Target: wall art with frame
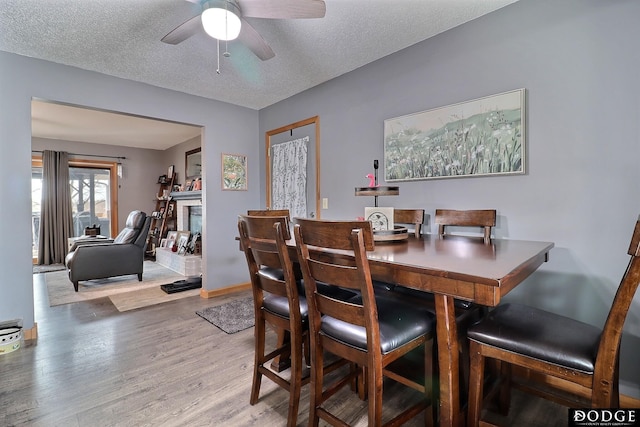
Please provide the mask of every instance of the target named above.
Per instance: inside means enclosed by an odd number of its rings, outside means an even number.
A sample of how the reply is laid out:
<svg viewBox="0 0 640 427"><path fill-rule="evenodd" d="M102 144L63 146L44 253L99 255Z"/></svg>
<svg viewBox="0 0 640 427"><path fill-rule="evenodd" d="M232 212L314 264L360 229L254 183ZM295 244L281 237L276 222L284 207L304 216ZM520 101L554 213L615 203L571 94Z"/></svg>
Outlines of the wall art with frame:
<svg viewBox="0 0 640 427"><path fill-rule="evenodd" d="M461 177L520 174L525 174L525 88L385 120L384 125L384 159L385 181L389 182Z"/></svg>
<svg viewBox="0 0 640 427"><path fill-rule="evenodd" d="M222 153L222 190L246 191L248 189L247 184L247 158L245 155L235 154L226 154Z"/></svg>

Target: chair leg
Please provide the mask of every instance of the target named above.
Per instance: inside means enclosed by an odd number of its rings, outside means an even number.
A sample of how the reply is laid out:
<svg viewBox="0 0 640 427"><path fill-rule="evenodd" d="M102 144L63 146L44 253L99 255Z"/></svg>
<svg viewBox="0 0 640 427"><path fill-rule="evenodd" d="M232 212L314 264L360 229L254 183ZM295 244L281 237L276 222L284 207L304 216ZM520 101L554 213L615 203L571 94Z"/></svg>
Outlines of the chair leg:
<svg viewBox="0 0 640 427"><path fill-rule="evenodd" d="M257 318L255 323L254 336L255 345L254 354L254 367L252 387L250 399L250 404L255 405L258 401L259 394L261 383L262 375L259 370L264 356L265 346L265 330L266 330L264 318Z"/></svg>
<svg viewBox="0 0 640 427"><path fill-rule="evenodd" d="M138 281L142 281L142 273L138 273L137 275L138 277Z"/></svg>
<svg viewBox="0 0 640 427"><path fill-rule="evenodd" d="M324 367L323 352L324 350L320 344L311 349L312 353L310 388L309 427L318 427L319 423L319 419L317 409L323 402L322 397L324 372L323 371Z"/></svg>
<svg viewBox="0 0 640 427"><path fill-rule="evenodd" d="M301 390L301 389L303 354L302 346L305 339L303 335L301 343L294 333L291 336L291 361L289 396L289 405L287 423L287 427L296 427Z"/></svg>
<svg viewBox="0 0 640 427"><path fill-rule="evenodd" d="M480 351L479 344L471 341L470 348L470 358L471 364L470 368L469 391L467 425L469 427L476 427L479 423L481 414L483 397L484 369L485 361L483 356Z"/></svg>
<svg viewBox="0 0 640 427"><path fill-rule="evenodd" d="M376 426L382 425L382 401L383 381L382 370L380 365L376 366L371 366L367 368L368 376L367 374L368 392L368 413L369 425Z"/></svg>
<svg viewBox="0 0 640 427"><path fill-rule="evenodd" d="M78 281L74 281L73 283L75 291L76 292L78 292L79 288L79 283Z"/></svg>
<svg viewBox="0 0 640 427"><path fill-rule="evenodd" d="M424 345L424 379L425 395L429 402L427 407L424 412L424 417L425 425L435 425L436 421L434 407L436 404L433 377L434 379L434 351L433 340L428 340Z"/></svg>

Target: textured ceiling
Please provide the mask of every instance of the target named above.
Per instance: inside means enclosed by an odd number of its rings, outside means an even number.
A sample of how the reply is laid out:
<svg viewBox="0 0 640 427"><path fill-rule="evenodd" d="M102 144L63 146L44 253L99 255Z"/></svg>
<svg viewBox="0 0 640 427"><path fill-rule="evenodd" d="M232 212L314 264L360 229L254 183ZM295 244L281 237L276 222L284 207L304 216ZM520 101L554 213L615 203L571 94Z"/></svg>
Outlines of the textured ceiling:
<svg viewBox="0 0 640 427"><path fill-rule="evenodd" d="M230 58L221 58L221 74L216 74L216 42L202 31L178 45L167 45L159 40L172 29L201 11L199 5L182 0L0 0L0 50L68 65L255 109L263 108L437 34L516 1L512 0L326 0L326 17L317 19L287 20L246 18L271 46L276 56L268 61L261 61L237 41L229 43Z"/></svg>
<svg viewBox="0 0 640 427"><path fill-rule="evenodd" d="M194 138L201 136L201 127L136 116L60 104L38 100L33 100L31 109L32 117L32 137L131 147L147 149L164 150Z"/></svg>

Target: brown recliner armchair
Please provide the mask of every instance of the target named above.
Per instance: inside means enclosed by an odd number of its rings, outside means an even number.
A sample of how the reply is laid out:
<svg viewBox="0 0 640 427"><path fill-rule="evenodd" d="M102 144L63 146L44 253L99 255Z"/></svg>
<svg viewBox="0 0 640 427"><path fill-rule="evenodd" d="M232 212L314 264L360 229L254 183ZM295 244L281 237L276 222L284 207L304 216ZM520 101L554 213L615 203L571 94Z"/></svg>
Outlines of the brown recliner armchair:
<svg viewBox="0 0 640 427"><path fill-rule="evenodd" d="M78 281L87 280L134 274L138 274L138 280L142 281L144 255L151 219L146 213L137 210L131 212L127 218L125 227L114 240L95 240L89 239L74 244L65 261L69 277L74 286L76 293L78 290Z"/></svg>

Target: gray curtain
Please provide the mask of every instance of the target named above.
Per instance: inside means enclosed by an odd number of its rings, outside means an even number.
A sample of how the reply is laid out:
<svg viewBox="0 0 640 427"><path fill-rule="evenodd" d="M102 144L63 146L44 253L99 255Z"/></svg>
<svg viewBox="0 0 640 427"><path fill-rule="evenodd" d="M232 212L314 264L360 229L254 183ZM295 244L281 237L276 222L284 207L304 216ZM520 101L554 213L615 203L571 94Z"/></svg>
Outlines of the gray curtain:
<svg viewBox="0 0 640 427"><path fill-rule="evenodd" d="M73 237L71 197L69 178L69 168L68 153L45 150L43 154L43 175L41 209L40 217L38 259L38 265L63 263L67 252L68 244L68 238Z"/></svg>
<svg viewBox="0 0 640 427"><path fill-rule="evenodd" d="M289 209L291 218L298 217L307 218L306 189L307 155L307 144L309 141L309 135L305 137L273 146L272 187L272 209Z"/></svg>

